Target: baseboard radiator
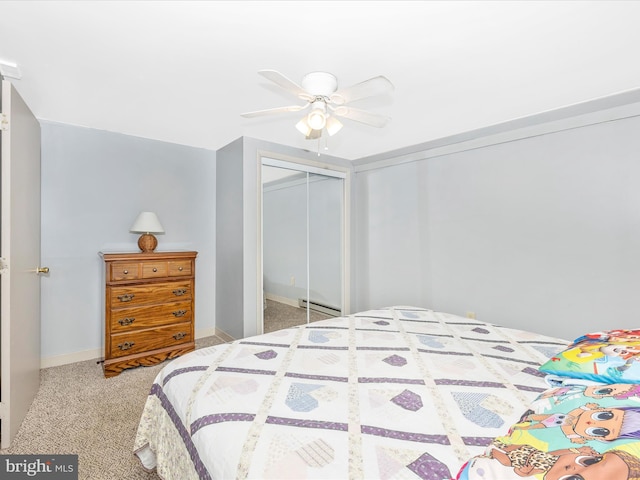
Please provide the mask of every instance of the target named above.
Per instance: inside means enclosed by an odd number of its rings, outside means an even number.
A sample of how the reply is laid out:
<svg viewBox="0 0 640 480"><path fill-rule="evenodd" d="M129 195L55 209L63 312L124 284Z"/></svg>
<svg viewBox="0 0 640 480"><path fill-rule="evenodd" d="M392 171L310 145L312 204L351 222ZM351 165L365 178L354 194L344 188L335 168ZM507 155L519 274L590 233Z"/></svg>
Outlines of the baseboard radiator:
<svg viewBox="0 0 640 480"><path fill-rule="evenodd" d="M319 312L336 317L341 315L341 309L328 305L313 301L308 301L299 297L298 302L299 307L303 308L307 308L307 304L310 309Z"/></svg>

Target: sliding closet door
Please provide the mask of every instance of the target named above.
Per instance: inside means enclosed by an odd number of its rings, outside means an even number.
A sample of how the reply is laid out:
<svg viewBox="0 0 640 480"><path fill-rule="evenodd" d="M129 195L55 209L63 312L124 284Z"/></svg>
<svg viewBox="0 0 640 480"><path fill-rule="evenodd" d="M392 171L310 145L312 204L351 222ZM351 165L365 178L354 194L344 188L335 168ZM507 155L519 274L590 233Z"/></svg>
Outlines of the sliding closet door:
<svg viewBox="0 0 640 480"><path fill-rule="evenodd" d="M262 166L263 185L262 212L263 292L266 297L265 314L269 321L265 331L271 331L292 326L307 321L307 313L300 310L301 300L306 300L308 287L307 236L307 173L294 170L270 166Z"/></svg>
<svg viewBox="0 0 640 480"><path fill-rule="evenodd" d="M339 315L344 311L344 264L343 253L345 249L344 228L344 178L316 172L322 169L281 161L269 160L275 164L262 164L262 248L261 253L264 302L263 325L265 333L271 331Z"/></svg>
<svg viewBox="0 0 640 480"><path fill-rule="evenodd" d="M309 174L308 183L308 216L309 228L308 233L309 249L308 253L309 265L309 284L308 300L315 311L338 315L342 313L343 300L342 296L343 228L343 179L316 174Z"/></svg>

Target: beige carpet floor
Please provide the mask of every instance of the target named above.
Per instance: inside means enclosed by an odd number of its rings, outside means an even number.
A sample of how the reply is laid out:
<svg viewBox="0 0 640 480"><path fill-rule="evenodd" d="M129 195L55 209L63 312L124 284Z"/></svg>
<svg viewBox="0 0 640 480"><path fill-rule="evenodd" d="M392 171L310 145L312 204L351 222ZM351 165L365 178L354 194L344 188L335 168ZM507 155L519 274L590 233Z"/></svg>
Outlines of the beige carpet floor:
<svg viewBox="0 0 640 480"><path fill-rule="evenodd" d="M306 309L296 307L267 299L267 307L264 311L264 332L266 333L307 323L307 313ZM331 318L331 316L310 309L309 321L313 322L324 319Z"/></svg>
<svg viewBox="0 0 640 480"><path fill-rule="evenodd" d="M41 383L40 388L10 448L0 450L0 454L77 454L79 458L79 480L159 480L158 475L144 471L133 453L133 444L139 420L151 386L156 375L166 362L159 365L125 370L119 375L108 379L104 377L101 365L92 360L41 370ZM267 300L268 305L265 311L265 333L306 323L306 310ZM197 348L223 343L223 339L214 336L198 340L195 344ZM329 316L316 312L311 312L310 321L316 321Z"/></svg>
<svg viewBox="0 0 640 480"><path fill-rule="evenodd" d="M125 370L119 375L108 379L103 376L101 365L92 360L41 370L41 383L40 388L10 448L0 450L0 454L79 454L79 480L158 480L158 475L144 471L133 453L133 442L142 410L154 378L166 362L159 365ZM198 348L225 342L219 337L208 337L195 342Z"/></svg>

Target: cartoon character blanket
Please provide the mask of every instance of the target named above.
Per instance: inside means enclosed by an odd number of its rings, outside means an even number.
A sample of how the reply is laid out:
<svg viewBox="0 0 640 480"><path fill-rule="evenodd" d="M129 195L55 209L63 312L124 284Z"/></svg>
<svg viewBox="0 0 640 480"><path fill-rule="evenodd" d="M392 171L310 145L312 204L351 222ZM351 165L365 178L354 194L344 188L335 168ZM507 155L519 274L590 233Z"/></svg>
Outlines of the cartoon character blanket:
<svg viewBox="0 0 640 480"><path fill-rule="evenodd" d="M505 436L496 438L483 454L471 460L459 474L458 480L476 480L533 478L543 480L640 480L640 384L618 384L572 385L569 380L565 385L542 393Z"/></svg>

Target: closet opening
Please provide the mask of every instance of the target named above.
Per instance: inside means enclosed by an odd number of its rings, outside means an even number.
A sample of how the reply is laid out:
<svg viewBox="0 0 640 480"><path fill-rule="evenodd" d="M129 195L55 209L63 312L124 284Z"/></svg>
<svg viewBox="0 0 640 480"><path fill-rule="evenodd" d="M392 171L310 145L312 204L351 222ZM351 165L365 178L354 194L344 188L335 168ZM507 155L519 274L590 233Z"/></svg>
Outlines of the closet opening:
<svg viewBox="0 0 640 480"><path fill-rule="evenodd" d="M260 236L259 247L259 303L263 308L259 319L258 332L269 332L344 314L348 296L346 279L348 275L346 253L347 238L345 225L347 189L346 172L275 158L270 155L261 157L260 173L261 203L259 225Z"/></svg>

